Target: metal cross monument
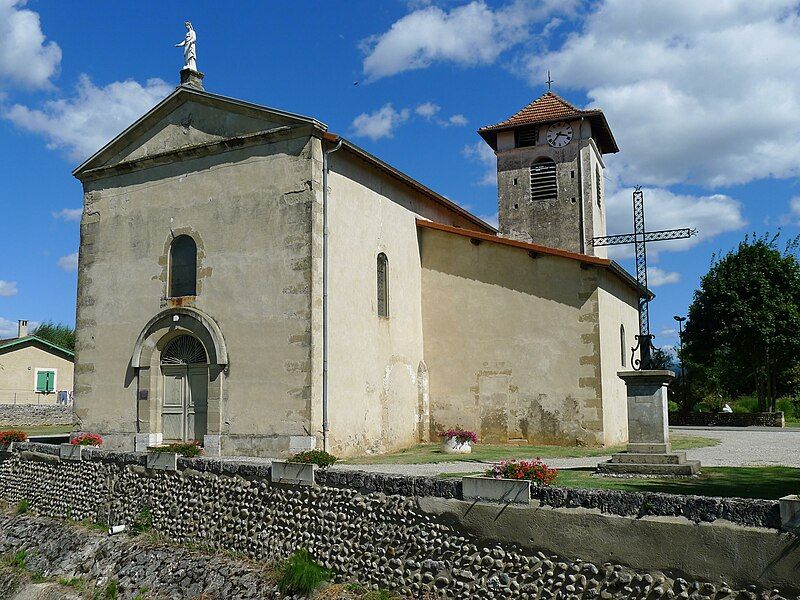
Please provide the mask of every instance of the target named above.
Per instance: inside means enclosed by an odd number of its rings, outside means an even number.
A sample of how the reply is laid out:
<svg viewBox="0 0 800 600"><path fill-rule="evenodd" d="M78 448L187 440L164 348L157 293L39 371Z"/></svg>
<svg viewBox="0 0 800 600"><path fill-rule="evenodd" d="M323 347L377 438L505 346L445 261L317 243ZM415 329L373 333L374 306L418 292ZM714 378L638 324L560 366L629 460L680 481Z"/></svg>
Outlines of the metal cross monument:
<svg viewBox="0 0 800 600"><path fill-rule="evenodd" d="M646 247L647 242L690 238L698 233L696 229L686 228L663 230L648 232L645 228L645 219L643 193L639 185L633 192L633 211L634 229L633 233L592 238L591 242L594 247L629 244L634 243L637 281L640 287L639 310L639 335L636 336L637 346L632 349L632 356L639 348L641 357L638 361L632 358L633 367L638 370L651 368L652 356L651 352L653 336L650 332L649 313L649 305L650 297L648 291Z"/></svg>

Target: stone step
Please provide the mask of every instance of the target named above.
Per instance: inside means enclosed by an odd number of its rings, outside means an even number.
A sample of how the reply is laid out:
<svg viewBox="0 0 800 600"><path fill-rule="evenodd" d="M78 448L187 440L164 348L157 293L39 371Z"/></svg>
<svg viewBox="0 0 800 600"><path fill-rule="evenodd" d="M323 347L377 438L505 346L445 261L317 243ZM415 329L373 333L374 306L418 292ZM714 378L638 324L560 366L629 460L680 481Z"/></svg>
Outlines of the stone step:
<svg viewBox="0 0 800 600"><path fill-rule="evenodd" d="M626 452L613 454L611 462L615 463L638 464L686 464L686 452L677 452L666 454L634 453Z"/></svg>
<svg viewBox="0 0 800 600"><path fill-rule="evenodd" d="M640 474L674 476L689 476L698 474L700 471L700 461L687 461L681 464L647 464L625 463L616 463L609 461L598 464L598 473L613 474L617 475L628 474L633 475Z"/></svg>

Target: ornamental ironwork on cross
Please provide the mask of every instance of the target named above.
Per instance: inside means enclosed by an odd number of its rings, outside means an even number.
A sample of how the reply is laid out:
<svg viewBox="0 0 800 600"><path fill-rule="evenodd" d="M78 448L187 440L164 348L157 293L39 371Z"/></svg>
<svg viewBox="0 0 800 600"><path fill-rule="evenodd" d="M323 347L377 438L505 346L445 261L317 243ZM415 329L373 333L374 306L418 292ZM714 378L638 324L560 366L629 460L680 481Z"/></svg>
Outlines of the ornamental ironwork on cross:
<svg viewBox="0 0 800 600"><path fill-rule="evenodd" d="M650 295L648 289L647 266L647 242L681 239L689 238L697 234L697 229L687 228L672 229L668 230L646 231L643 193L638 185L633 192L633 210L634 232L626 234L598 237L592 238L591 243L594 247L630 244L634 244L637 280L640 287L640 295L638 304L639 312L639 335L635 336L638 345L632 349L632 366L637 370L652 368L652 340L656 337L650 333L649 310ZM640 351L640 359L635 358L636 349Z"/></svg>

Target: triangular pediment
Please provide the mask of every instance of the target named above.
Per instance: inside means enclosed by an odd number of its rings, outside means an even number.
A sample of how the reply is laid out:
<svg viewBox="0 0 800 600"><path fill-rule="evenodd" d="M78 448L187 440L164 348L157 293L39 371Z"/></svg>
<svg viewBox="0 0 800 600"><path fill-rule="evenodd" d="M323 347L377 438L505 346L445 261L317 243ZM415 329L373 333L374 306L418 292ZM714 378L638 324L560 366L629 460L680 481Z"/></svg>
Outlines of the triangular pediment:
<svg viewBox="0 0 800 600"><path fill-rule="evenodd" d="M324 131L326 126L311 118L244 102L184 87L180 87L76 169L73 174L77 176L89 170L127 163L200 145L212 143L287 126L314 125Z"/></svg>

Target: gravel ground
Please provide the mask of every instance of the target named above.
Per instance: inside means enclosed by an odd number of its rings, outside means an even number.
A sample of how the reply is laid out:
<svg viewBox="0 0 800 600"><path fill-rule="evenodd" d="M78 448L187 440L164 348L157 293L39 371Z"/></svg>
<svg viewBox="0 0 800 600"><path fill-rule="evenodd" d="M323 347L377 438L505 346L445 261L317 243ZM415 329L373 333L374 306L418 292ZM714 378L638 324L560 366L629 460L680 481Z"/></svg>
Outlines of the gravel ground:
<svg viewBox="0 0 800 600"><path fill-rule="evenodd" d="M687 459L700 460L703 466L783 466L800 467L800 428L790 429L760 428L678 427L670 429L685 434L719 439L722 443L713 447L699 448L687 451ZM358 470L415 476L432 476L444 473L473 473L487 470L492 463L462 461L425 464L374 464L366 465L350 462L333 466L334 469ZM595 467L598 462L609 460L608 456L604 457L570 458L546 458L547 465L557 468ZM251 459L255 462L269 461L269 459ZM233 460L249 460L236 456Z"/></svg>

